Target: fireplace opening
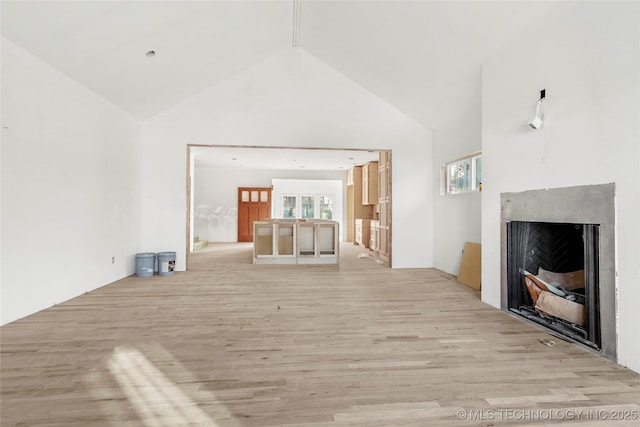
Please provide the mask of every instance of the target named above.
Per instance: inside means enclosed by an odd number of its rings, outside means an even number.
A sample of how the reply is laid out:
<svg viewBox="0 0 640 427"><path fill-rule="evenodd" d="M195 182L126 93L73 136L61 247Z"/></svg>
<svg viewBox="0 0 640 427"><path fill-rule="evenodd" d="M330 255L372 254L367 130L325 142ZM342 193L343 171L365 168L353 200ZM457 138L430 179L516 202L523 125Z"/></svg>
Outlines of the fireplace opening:
<svg viewBox="0 0 640 427"><path fill-rule="evenodd" d="M599 295L599 224L589 224L513 221L507 221L507 308L511 312L543 326L563 336L599 351L601 350L600 302Z"/></svg>

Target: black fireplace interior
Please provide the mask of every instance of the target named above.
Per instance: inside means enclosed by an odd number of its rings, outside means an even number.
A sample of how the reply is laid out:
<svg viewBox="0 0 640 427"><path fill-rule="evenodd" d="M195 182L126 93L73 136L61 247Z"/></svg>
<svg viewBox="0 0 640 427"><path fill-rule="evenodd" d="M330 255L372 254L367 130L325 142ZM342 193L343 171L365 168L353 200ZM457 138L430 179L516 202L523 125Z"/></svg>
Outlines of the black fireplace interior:
<svg viewBox="0 0 640 427"><path fill-rule="evenodd" d="M598 225L590 224L580 224L510 221L507 225L507 279L508 307L510 311L550 329L556 333L595 349L599 351L601 345L598 294ZM562 277L580 275L581 280L578 284L571 287L554 282L542 282L541 288L551 285L548 290L555 294L545 293L546 301L552 300L559 307L569 307L580 312L583 316L581 321L574 320L569 316L551 314L541 309L542 299L538 300L539 295L532 291L532 279L539 283L546 271L553 277ZM528 272L529 281L525 282L525 276Z"/></svg>

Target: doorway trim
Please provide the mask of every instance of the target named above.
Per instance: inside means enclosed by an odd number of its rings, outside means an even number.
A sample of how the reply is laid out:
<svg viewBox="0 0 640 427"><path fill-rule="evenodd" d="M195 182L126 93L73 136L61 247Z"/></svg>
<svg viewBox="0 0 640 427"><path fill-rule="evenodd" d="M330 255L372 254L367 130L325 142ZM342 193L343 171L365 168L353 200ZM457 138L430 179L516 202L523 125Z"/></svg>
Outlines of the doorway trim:
<svg viewBox="0 0 640 427"><path fill-rule="evenodd" d="M192 148L224 148L247 149L272 149L295 150L342 151L385 152L393 152L388 148L352 148L346 147L342 148L330 147L310 147L288 146L247 145L217 144L199 144L187 143L186 148L186 206L185 247L185 270L188 271L189 267L189 259L191 251L191 242L193 237L191 232L192 222L192 202L193 198L192 189L195 178L192 174L194 173L191 160L192 152ZM392 234L390 228L388 238L389 258L388 262L390 269L392 264ZM392 210L392 185L391 176L389 176L389 209ZM346 198L346 190L342 196Z"/></svg>

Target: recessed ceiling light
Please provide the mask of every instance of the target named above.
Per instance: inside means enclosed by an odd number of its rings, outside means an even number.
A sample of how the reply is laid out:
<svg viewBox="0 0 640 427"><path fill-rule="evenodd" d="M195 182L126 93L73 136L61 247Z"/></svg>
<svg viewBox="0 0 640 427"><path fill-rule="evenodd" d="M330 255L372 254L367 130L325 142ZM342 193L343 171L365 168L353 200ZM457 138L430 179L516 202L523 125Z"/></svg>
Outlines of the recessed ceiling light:
<svg viewBox="0 0 640 427"><path fill-rule="evenodd" d="M231 158L231 160L236 161L237 159L238 158L235 157Z"/></svg>
<svg viewBox="0 0 640 427"><path fill-rule="evenodd" d="M146 52L146 56L148 57L152 57L155 56L156 52L154 50L150 50Z"/></svg>
<svg viewBox="0 0 640 427"><path fill-rule="evenodd" d="M348 160L355 160L353 159L355 158L352 157L348 158Z"/></svg>

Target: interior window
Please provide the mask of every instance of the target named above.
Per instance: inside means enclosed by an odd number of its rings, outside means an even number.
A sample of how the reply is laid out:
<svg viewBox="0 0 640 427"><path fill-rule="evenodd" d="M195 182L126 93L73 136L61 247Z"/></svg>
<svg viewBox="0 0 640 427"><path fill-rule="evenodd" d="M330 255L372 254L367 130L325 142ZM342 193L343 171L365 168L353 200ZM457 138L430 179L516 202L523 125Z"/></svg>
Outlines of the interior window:
<svg viewBox="0 0 640 427"><path fill-rule="evenodd" d="M302 218L309 219L315 218L314 213L315 201L315 197L311 196L302 196L301 201L302 205L301 206Z"/></svg>
<svg viewBox="0 0 640 427"><path fill-rule="evenodd" d="M296 209L296 196L283 196L282 203L283 211L282 209L283 214L283 218L297 218Z"/></svg>
<svg viewBox="0 0 640 427"><path fill-rule="evenodd" d="M332 216L333 204L332 198L327 196L320 196L320 218L328 220L332 220Z"/></svg>
<svg viewBox="0 0 640 427"><path fill-rule="evenodd" d="M482 162L481 153L477 152L466 156L462 158L442 165L441 170L441 187L440 185L441 194L456 194L482 190Z"/></svg>
<svg viewBox="0 0 640 427"><path fill-rule="evenodd" d="M451 163L448 167L448 192L453 194L472 190L471 189L471 161L468 159L462 161Z"/></svg>

